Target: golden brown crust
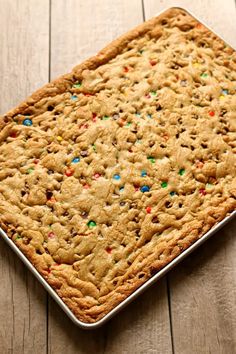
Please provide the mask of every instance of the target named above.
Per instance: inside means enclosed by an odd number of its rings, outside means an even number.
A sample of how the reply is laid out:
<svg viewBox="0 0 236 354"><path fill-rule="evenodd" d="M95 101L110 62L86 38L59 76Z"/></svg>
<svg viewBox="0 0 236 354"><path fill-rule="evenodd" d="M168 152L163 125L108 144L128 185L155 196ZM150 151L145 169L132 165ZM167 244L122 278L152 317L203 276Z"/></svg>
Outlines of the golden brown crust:
<svg viewBox="0 0 236 354"><path fill-rule="evenodd" d="M143 24L111 43L94 57L75 67L72 72L48 84L0 119L0 224L12 239L80 320L84 322L95 322L106 314L148 279L235 209L236 188L235 183L235 123L236 113L235 86L236 82L235 71L236 56L233 50L183 10L173 8Z"/></svg>

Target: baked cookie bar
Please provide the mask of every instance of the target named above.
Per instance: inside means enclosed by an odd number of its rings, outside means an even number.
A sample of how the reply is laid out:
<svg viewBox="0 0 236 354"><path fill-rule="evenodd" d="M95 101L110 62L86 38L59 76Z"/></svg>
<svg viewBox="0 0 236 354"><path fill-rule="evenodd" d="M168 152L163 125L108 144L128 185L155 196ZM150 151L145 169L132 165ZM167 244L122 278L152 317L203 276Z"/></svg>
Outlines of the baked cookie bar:
<svg viewBox="0 0 236 354"><path fill-rule="evenodd" d="M14 242L81 321L91 323L100 319L154 274L235 209L236 203L236 157L236 55L234 50L183 10L172 8L156 18L150 20L111 43L94 57L75 67L72 72L46 85L0 119L0 225Z"/></svg>

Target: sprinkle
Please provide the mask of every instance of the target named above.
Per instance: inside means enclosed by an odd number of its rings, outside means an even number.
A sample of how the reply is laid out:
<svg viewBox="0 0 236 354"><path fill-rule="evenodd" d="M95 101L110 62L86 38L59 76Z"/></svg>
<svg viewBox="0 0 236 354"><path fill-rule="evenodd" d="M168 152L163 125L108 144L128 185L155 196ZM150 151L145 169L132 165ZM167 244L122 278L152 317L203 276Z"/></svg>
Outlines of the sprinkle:
<svg viewBox="0 0 236 354"><path fill-rule="evenodd" d="M151 98L151 95L149 93L144 96L147 98Z"/></svg>
<svg viewBox="0 0 236 354"><path fill-rule="evenodd" d="M119 174L115 174L114 176L113 174L113 179L116 180L120 180L121 178Z"/></svg>
<svg viewBox="0 0 236 354"><path fill-rule="evenodd" d="M97 114L96 113L92 113L92 118L93 122L96 122L97 118Z"/></svg>
<svg viewBox="0 0 236 354"><path fill-rule="evenodd" d="M207 73L203 73L199 76L202 78L204 78L208 77L208 74Z"/></svg>
<svg viewBox="0 0 236 354"><path fill-rule="evenodd" d="M92 144L93 151L97 152L96 151L96 144Z"/></svg>
<svg viewBox="0 0 236 354"><path fill-rule="evenodd" d="M23 120L23 125L28 126L32 126L32 124L33 124L31 119L27 118Z"/></svg>
<svg viewBox="0 0 236 354"><path fill-rule="evenodd" d="M137 113L136 111L135 116L139 118L141 117L141 114L138 112Z"/></svg>
<svg viewBox="0 0 236 354"><path fill-rule="evenodd" d="M30 168L27 170L27 174L31 174L34 170L34 168Z"/></svg>
<svg viewBox="0 0 236 354"><path fill-rule="evenodd" d="M193 63L193 67L198 68L201 66L199 63Z"/></svg>
<svg viewBox="0 0 236 354"><path fill-rule="evenodd" d="M110 117L106 115L104 116L103 116L102 120L108 120L109 118Z"/></svg>
<svg viewBox="0 0 236 354"><path fill-rule="evenodd" d="M131 122L127 122L125 126L127 127L131 126L132 123Z"/></svg>
<svg viewBox="0 0 236 354"><path fill-rule="evenodd" d="M177 193L175 191L171 191L170 194L170 196L173 196Z"/></svg>
<svg viewBox="0 0 236 354"><path fill-rule="evenodd" d="M161 183L161 187L164 188L166 188L168 185L169 184L165 181Z"/></svg>
<svg viewBox="0 0 236 354"><path fill-rule="evenodd" d="M15 240L21 239L21 236L18 234L16 234L16 236Z"/></svg>
<svg viewBox="0 0 236 354"><path fill-rule="evenodd" d="M185 171L185 169L181 168L183 169L180 169L178 173L180 174L178 175L182 175L180 176L184 175Z"/></svg>
<svg viewBox="0 0 236 354"><path fill-rule="evenodd" d="M150 92L152 96L156 96L157 94L157 92L156 91L152 91Z"/></svg>
<svg viewBox="0 0 236 354"><path fill-rule="evenodd" d="M72 163L74 164L79 162L80 160L80 158L78 157L74 157L71 162Z"/></svg>
<svg viewBox="0 0 236 354"><path fill-rule="evenodd" d="M108 245L108 247L105 248L107 249L105 249L108 254L111 254L112 250L112 247L111 249Z"/></svg>
<svg viewBox="0 0 236 354"><path fill-rule="evenodd" d="M149 205L147 208L146 206L146 212L150 214L152 209L151 208Z"/></svg>
<svg viewBox="0 0 236 354"><path fill-rule="evenodd" d="M90 220L87 224L88 227L91 228L95 227L96 226L96 222L92 220Z"/></svg>
<svg viewBox="0 0 236 354"><path fill-rule="evenodd" d="M147 176L147 174L146 170L142 170L141 173L142 178L143 177Z"/></svg>
<svg viewBox="0 0 236 354"><path fill-rule="evenodd" d="M48 238L52 238L51 239L55 238L55 236L54 232L49 232L48 234Z"/></svg>
<svg viewBox="0 0 236 354"><path fill-rule="evenodd" d="M225 99L225 95L220 95L219 99L220 97L220 100L224 100Z"/></svg>
<svg viewBox="0 0 236 354"><path fill-rule="evenodd" d="M203 196L206 195L206 191L203 187L202 189L199 189L199 193Z"/></svg>
<svg viewBox="0 0 236 354"><path fill-rule="evenodd" d="M215 112L213 111L209 111L209 115L212 117L215 116Z"/></svg>
<svg viewBox="0 0 236 354"><path fill-rule="evenodd" d="M153 66L157 64L157 61L155 60L150 60L149 62L151 66Z"/></svg>
<svg viewBox="0 0 236 354"><path fill-rule="evenodd" d="M38 164L39 163L39 159L34 159L33 162L34 164Z"/></svg>
<svg viewBox="0 0 236 354"><path fill-rule="evenodd" d="M147 157L147 158L150 162L154 164L155 162L155 158L151 156Z"/></svg>
<svg viewBox="0 0 236 354"><path fill-rule="evenodd" d="M125 66L124 68L124 72L126 72L126 74L129 70L129 68Z"/></svg>
<svg viewBox="0 0 236 354"><path fill-rule="evenodd" d="M85 189L89 189L91 187L87 184L86 184L82 187Z"/></svg>
<svg viewBox="0 0 236 354"><path fill-rule="evenodd" d="M72 86L75 88L80 88L81 87L81 83L79 82L76 83Z"/></svg>
<svg viewBox="0 0 236 354"><path fill-rule="evenodd" d="M64 139L60 136L57 136L57 140L60 142Z"/></svg>
<svg viewBox="0 0 236 354"><path fill-rule="evenodd" d="M74 174L74 169L69 167L70 168L67 168L65 172L66 176L70 177L71 176Z"/></svg>
<svg viewBox="0 0 236 354"><path fill-rule="evenodd" d="M121 186L119 190L121 191L119 192L122 192L124 191L124 186L123 186L122 187Z"/></svg>
<svg viewBox="0 0 236 354"><path fill-rule="evenodd" d="M141 187L140 190L142 193L147 192L149 192L150 188L149 186L145 185Z"/></svg>
<svg viewBox="0 0 236 354"><path fill-rule="evenodd" d="M75 95L72 95L71 98L73 101L77 100L79 98Z"/></svg>
<svg viewBox="0 0 236 354"><path fill-rule="evenodd" d="M147 114L147 116L150 120L152 117L152 115L151 114Z"/></svg>
<svg viewBox="0 0 236 354"><path fill-rule="evenodd" d="M209 183L207 183L206 185L206 189L207 188L211 189L213 186L213 184Z"/></svg>
<svg viewBox="0 0 236 354"><path fill-rule="evenodd" d="M222 89L221 93L225 96L228 95L228 90L226 89Z"/></svg>

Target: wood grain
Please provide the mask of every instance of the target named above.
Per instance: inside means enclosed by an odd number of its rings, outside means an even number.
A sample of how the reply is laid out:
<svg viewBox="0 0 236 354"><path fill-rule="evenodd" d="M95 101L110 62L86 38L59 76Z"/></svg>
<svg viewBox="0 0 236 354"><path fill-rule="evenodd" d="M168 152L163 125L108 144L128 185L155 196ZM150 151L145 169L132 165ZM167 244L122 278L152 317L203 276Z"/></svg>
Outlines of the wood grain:
<svg viewBox="0 0 236 354"><path fill-rule="evenodd" d="M152 353L156 350L161 353L167 354L171 353L171 343L169 323L168 303L166 294L166 283L164 279L154 288L145 294L141 298L112 320L108 324L98 331L86 332L79 329L72 324L50 299L49 328L49 352L54 354L59 352L76 353L143 353ZM115 1L111 7L111 1L94 1L90 0L85 2L73 0L66 1L60 0L52 0L51 65L51 76L55 77L68 71L81 61L95 54L108 43L120 35L143 21L142 6L141 1Z"/></svg>
<svg viewBox="0 0 236 354"><path fill-rule="evenodd" d="M236 250L235 227L235 221L214 236L197 251L192 254L186 261L182 263L169 274L171 312L174 350L175 354L204 354L208 353L221 354L232 354L236 352L236 270L235 254ZM197 1L184 0L180 2L169 0L162 1L144 0L145 15L148 18L168 7L175 6L182 6L190 10L224 38L229 43L236 47L236 13L234 0L223 2L219 0Z"/></svg>
<svg viewBox="0 0 236 354"><path fill-rule="evenodd" d="M0 107L1 113L5 112L47 81L48 77L48 22L49 16L47 0L10 1L6 0L0 0L0 23L0 80L1 84ZM47 316L46 309L46 294L35 278L27 270L18 258L0 238L0 277L1 281L0 294L0 354L16 353L20 354L34 353L46 353L47 334L46 329Z"/></svg>

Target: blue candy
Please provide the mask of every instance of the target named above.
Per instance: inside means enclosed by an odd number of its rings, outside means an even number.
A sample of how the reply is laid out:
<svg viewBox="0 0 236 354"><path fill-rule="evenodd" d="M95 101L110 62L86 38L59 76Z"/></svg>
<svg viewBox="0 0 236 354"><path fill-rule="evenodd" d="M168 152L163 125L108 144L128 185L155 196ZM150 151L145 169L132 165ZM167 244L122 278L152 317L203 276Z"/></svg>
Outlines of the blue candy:
<svg viewBox="0 0 236 354"><path fill-rule="evenodd" d="M140 188L141 192L144 192L142 193L147 192L150 190L150 187L146 185L145 185Z"/></svg>
<svg viewBox="0 0 236 354"><path fill-rule="evenodd" d="M23 125L28 126L32 126L32 124L33 124L31 119L28 118L24 119L23 124Z"/></svg>
<svg viewBox="0 0 236 354"><path fill-rule="evenodd" d="M78 163L80 160L80 158L78 157L74 157L72 161L72 163Z"/></svg>
<svg viewBox="0 0 236 354"><path fill-rule="evenodd" d="M116 174L113 176L113 179L118 180L120 180L121 176L120 178L120 175Z"/></svg>
<svg viewBox="0 0 236 354"><path fill-rule="evenodd" d="M141 176L143 177L147 176L147 172L144 170L141 171Z"/></svg>

